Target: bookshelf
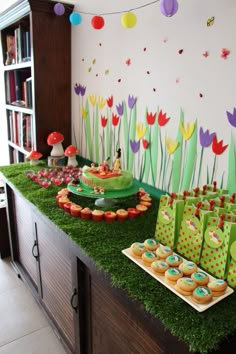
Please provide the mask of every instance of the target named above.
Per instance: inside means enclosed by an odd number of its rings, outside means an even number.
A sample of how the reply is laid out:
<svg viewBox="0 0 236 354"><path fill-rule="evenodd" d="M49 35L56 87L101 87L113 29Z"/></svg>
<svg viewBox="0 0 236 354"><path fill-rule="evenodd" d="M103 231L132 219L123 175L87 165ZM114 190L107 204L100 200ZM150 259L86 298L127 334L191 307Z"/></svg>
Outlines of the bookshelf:
<svg viewBox="0 0 236 354"><path fill-rule="evenodd" d="M50 154L51 147L47 146L47 136L54 131L60 131L64 136L64 148L71 144L71 25L68 18L73 9L73 5L65 4L65 14L61 16L56 16L53 10L54 2L47 0L20 0L0 14L0 22L2 57L2 69L5 88L5 114L1 111L0 120L5 118L7 122L9 157L10 163L23 162L29 151L36 150L42 153L45 158Z"/></svg>

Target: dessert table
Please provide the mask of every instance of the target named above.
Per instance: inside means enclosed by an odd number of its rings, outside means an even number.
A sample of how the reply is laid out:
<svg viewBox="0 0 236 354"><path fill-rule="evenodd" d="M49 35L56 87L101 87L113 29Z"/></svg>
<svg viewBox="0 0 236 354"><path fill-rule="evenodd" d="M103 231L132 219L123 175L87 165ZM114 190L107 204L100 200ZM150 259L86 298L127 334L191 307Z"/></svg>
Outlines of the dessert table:
<svg viewBox="0 0 236 354"><path fill-rule="evenodd" d="M25 171L30 168L28 163L19 163L21 164L0 167L9 189L24 199L33 209L41 214L65 236L73 246L73 251L89 270L92 278L95 274L100 274L96 280L94 289L98 289L102 292L107 287L116 300L116 306L120 307L120 322L124 316L126 322L120 324L120 330L116 345L121 345L123 337L124 347L120 352L129 352L129 347L137 341L145 348L144 342L151 348L148 352L143 349L142 353L203 353L234 353L236 328L236 292L202 313L198 312L141 269L122 254L122 250L128 248L134 241L143 242L144 239L153 237L155 232L158 205L161 192L146 185L142 185L153 198L152 205L146 213L132 220L112 223L87 221L72 217L57 206L55 196L62 187L51 186L47 189L42 188L24 176ZM94 199L74 194L69 198L84 207L94 208ZM131 197L120 200L118 207L126 208L135 203ZM133 322L138 328L136 337L127 339L127 333L131 333ZM111 317L115 307L109 307L109 298L107 298L107 309L103 308L104 312L108 311ZM92 340L103 343L111 341L108 337L103 341L102 335L96 340L96 333ZM117 308L116 320L119 321L119 308ZM104 348L104 353L109 353L109 349ZM139 333L143 333L144 344ZM95 349L91 350L90 342L90 351L96 353ZM42 168L36 165L35 170ZM119 353L114 349L113 354ZM114 339L117 334L113 333Z"/></svg>

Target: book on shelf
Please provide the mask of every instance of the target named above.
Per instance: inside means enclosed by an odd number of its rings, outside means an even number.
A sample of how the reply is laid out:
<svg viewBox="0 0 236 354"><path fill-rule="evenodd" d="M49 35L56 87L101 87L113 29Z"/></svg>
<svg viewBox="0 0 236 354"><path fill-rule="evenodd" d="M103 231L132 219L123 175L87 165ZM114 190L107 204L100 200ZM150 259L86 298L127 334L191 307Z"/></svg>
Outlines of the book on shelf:
<svg viewBox="0 0 236 354"><path fill-rule="evenodd" d="M22 35L23 46L22 61L25 62L30 60L31 58L31 48L30 35L30 31L28 30L23 30L23 37Z"/></svg>
<svg viewBox="0 0 236 354"><path fill-rule="evenodd" d="M26 69L25 70L19 69L18 70L10 71L6 76L6 97L7 103L13 104L14 105L25 106L26 104L26 92L27 90L24 83L30 75L30 71Z"/></svg>
<svg viewBox="0 0 236 354"><path fill-rule="evenodd" d="M31 108L33 106L32 97L32 77L30 77L25 80L25 98L26 106Z"/></svg>
<svg viewBox="0 0 236 354"><path fill-rule="evenodd" d="M32 116L30 115L25 115L25 145L24 147L28 149L32 148L33 128L32 120Z"/></svg>
<svg viewBox="0 0 236 354"><path fill-rule="evenodd" d="M7 49L5 65L10 65L15 63L15 39L14 35L10 34L7 34L6 37L6 49Z"/></svg>

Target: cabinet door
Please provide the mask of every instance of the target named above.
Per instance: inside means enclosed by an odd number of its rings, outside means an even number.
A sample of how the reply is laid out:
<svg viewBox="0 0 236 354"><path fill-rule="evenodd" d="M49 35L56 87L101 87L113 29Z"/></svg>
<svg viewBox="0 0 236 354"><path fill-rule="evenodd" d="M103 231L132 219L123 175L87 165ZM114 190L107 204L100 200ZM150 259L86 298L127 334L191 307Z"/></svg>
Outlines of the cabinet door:
<svg viewBox="0 0 236 354"><path fill-rule="evenodd" d="M36 215L35 219L36 229L36 234L38 239L39 251L39 261L42 295L42 303L46 309L63 339L70 349L74 352L76 347L75 341L74 320L74 311L71 305L71 300L73 292L72 271L72 256L69 247L69 242L63 233L49 222L42 217Z"/></svg>
<svg viewBox="0 0 236 354"><path fill-rule="evenodd" d="M32 284L37 292L39 281L37 267L37 241L35 233L31 210L28 203L25 202L23 198L18 195L14 193L12 196L13 198L13 203L15 223L15 227L14 244L12 245L14 250L14 261L18 262L23 269L30 278Z"/></svg>

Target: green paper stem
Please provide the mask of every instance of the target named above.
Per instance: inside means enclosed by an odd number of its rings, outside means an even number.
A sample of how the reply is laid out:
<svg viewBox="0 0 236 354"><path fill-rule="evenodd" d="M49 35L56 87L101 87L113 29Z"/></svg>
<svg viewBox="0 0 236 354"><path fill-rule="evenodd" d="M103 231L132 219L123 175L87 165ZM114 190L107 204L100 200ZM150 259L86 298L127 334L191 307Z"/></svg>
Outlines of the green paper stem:
<svg viewBox="0 0 236 354"><path fill-rule="evenodd" d="M170 194L171 190L170 192L170 187L171 179L173 171L173 160L172 160L170 173L169 178L167 189L167 193L168 191Z"/></svg>
<svg viewBox="0 0 236 354"><path fill-rule="evenodd" d="M190 189L190 185L193 174L197 152L197 122L195 122L194 130L189 140L188 139L188 144L185 144L185 156L184 163L182 171L182 178L181 191Z"/></svg>
<svg viewBox="0 0 236 354"><path fill-rule="evenodd" d="M105 132L106 146L106 158L110 156L111 156L110 153L110 123L108 109L107 112L107 124L105 128Z"/></svg>
<svg viewBox="0 0 236 354"><path fill-rule="evenodd" d="M234 193L236 190L236 160L234 146L234 141L233 136L231 131L231 136L229 148L228 159L228 167L227 184L227 188L230 194Z"/></svg>
<svg viewBox="0 0 236 354"><path fill-rule="evenodd" d="M149 151L150 159L151 174L152 178L152 185L155 186L154 172L153 169L152 159L151 146L150 147ZM151 141L151 132L152 128L151 130L152 127L150 127L149 136L149 141Z"/></svg>
<svg viewBox="0 0 236 354"><path fill-rule="evenodd" d="M88 100L86 100L86 113L85 124L86 138L89 154L89 158L92 162L93 160L93 154L91 136L91 129L90 120L89 107Z"/></svg>
<svg viewBox="0 0 236 354"><path fill-rule="evenodd" d="M160 150L161 160L160 164L159 177L158 185L161 186L161 178L162 174L163 170L162 172L163 162L163 147L161 133L161 128L159 131Z"/></svg>
<svg viewBox="0 0 236 354"><path fill-rule="evenodd" d="M184 126L184 114L181 108L180 114L179 125L176 141L178 141L179 145L179 146L176 150L173 155L173 163L172 182L172 192L173 192L177 193L179 190L179 185L181 173L182 159L183 138L182 135L180 128L180 121Z"/></svg>
<svg viewBox="0 0 236 354"><path fill-rule="evenodd" d="M130 140L134 141L135 140L136 128L137 113L136 102L135 104L131 110L131 114L129 130L129 142ZM128 166L128 170L132 171L133 167L134 155L131 148L130 143L129 145L129 149Z"/></svg>
<svg viewBox="0 0 236 354"><path fill-rule="evenodd" d="M222 175L221 180L220 188L223 189L224 183L225 170Z"/></svg>
<svg viewBox="0 0 236 354"><path fill-rule="evenodd" d="M213 168L212 171L211 184L213 183L215 171L216 165L216 155L215 153L214 158Z"/></svg>
<svg viewBox="0 0 236 354"><path fill-rule="evenodd" d="M201 171L202 165L203 155L204 149L202 146L200 156L199 169L198 173L197 186L199 186L200 180Z"/></svg>
<svg viewBox="0 0 236 354"><path fill-rule="evenodd" d="M207 164L207 183L208 185L210 180L209 173L209 168Z"/></svg>
<svg viewBox="0 0 236 354"><path fill-rule="evenodd" d="M127 170L128 168L128 159L129 141L128 123L127 112L127 108L125 100L123 103L123 126L124 144L124 153L125 159L124 164L126 167Z"/></svg>
<svg viewBox="0 0 236 354"><path fill-rule="evenodd" d="M99 119L98 104L96 104L95 122L94 131L94 136L93 134L95 141L95 162L98 163L99 163L99 126L98 128L99 123Z"/></svg>

